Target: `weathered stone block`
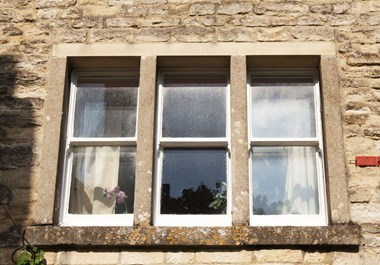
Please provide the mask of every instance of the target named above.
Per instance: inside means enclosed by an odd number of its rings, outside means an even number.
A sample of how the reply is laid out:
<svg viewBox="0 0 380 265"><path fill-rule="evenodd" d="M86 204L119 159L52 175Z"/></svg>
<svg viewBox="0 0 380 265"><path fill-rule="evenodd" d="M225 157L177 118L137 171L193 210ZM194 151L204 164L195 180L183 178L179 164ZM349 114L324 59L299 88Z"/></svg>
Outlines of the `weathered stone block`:
<svg viewBox="0 0 380 265"><path fill-rule="evenodd" d="M139 42L167 42L170 38L171 31L167 29L154 29L148 28L146 29L141 29L137 31L136 36L136 41Z"/></svg>
<svg viewBox="0 0 380 265"><path fill-rule="evenodd" d="M32 186L32 176L35 172L35 168L31 167L21 167L23 168L19 168L0 170L0 173L1 185L4 185L8 187L12 190L12 189L29 190Z"/></svg>
<svg viewBox="0 0 380 265"><path fill-rule="evenodd" d="M355 88L368 87L369 85L369 83L367 79L359 78L361 79L346 78L348 79L342 79L340 80L341 86L343 86L345 88Z"/></svg>
<svg viewBox="0 0 380 265"><path fill-rule="evenodd" d="M286 16L284 17L276 16L271 18L271 22L272 26L292 26L296 25L296 20L293 18L291 18Z"/></svg>
<svg viewBox="0 0 380 265"><path fill-rule="evenodd" d="M309 263L323 264L326 260L328 256L328 254L327 253L313 252L306 252L304 258L304 262Z"/></svg>
<svg viewBox="0 0 380 265"><path fill-rule="evenodd" d="M0 111L0 124L3 125L11 127L16 127L14 126L22 127L26 127L41 126L42 124L42 114L37 112L23 111Z"/></svg>
<svg viewBox="0 0 380 265"><path fill-rule="evenodd" d="M120 12L121 12L125 9L122 9L118 6L114 6L105 8L105 6L101 5L89 5L82 9L83 13L83 17L95 17L99 18L110 17L115 17L119 16Z"/></svg>
<svg viewBox="0 0 380 265"><path fill-rule="evenodd" d="M371 43L380 43L380 29L379 31L376 27L375 29L367 32L363 32L363 34L367 39L368 41L366 42Z"/></svg>
<svg viewBox="0 0 380 265"><path fill-rule="evenodd" d="M271 25L271 21L269 17L265 16L260 16L254 15L256 16L247 16L241 20L242 24L243 25L249 27L263 27L261 26L267 27Z"/></svg>
<svg viewBox="0 0 380 265"><path fill-rule="evenodd" d="M380 139L380 129L379 127L377 128L368 128L364 130L364 135L375 139Z"/></svg>
<svg viewBox="0 0 380 265"><path fill-rule="evenodd" d="M121 255L121 264L163 264L164 262L164 253L162 252L157 251L141 252L134 252L130 251L132 252L122 252Z"/></svg>
<svg viewBox="0 0 380 265"><path fill-rule="evenodd" d="M63 252L59 252L56 257L57 261L57 264L64 265L70 265L74 263L75 264L81 265L94 264L94 265L99 264L103 265L106 264L118 264L119 256L119 252L82 252L67 251Z"/></svg>
<svg viewBox="0 0 380 265"><path fill-rule="evenodd" d="M369 1L369 10L372 12L380 11L380 2L376 0L371 0L373 1Z"/></svg>
<svg viewBox="0 0 380 265"><path fill-rule="evenodd" d="M0 9L0 22L11 22L15 14L14 10L10 9Z"/></svg>
<svg viewBox="0 0 380 265"><path fill-rule="evenodd" d="M362 265L365 264L361 262L361 256L356 253L337 252L335 253L334 253L332 265Z"/></svg>
<svg viewBox="0 0 380 265"><path fill-rule="evenodd" d="M310 7L310 11L313 13L330 14L332 11L332 5L330 4L318 4L316 5L311 5Z"/></svg>
<svg viewBox="0 0 380 265"><path fill-rule="evenodd" d="M380 208L380 204L379 203L375 204L359 203L352 204L351 211L352 221L359 224L366 223L378 223L379 217Z"/></svg>
<svg viewBox="0 0 380 265"><path fill-rule="evenodd" d="M362 188L355 188L357 189L353 189L350 193L350 201L354 203L358 203L369 202L371 197L370 191L368 189Z"/></svg>
<svg viewBox="0 0 380 265"><path fill-rule="evenodd" d="M166 4L167 2L167 0L138 0L143 4L157 4L155 3L162 4Z"/></svg>
<svg viewBox="0 0 380 265"><path fill-rule="evenodd" d="M361 23L373 26L380 25L380 14L371 15L365 14L366 15L361 15L360 18Z"/></svg>
<svg viewBox="0 0 380 265"><path fill-rule="evenodd" d="M259 4L255 5L255 13L258 14L262 14L267 13L271 15L277 15L279 14L284 15L288 13L291 14L305 14L309 13L309 6L305 4L298 2L280 2L273 4L275 3L267 2L260 2Z"/></svg>
<svg viewBox="0 0 380 265"><path fill-rule="evenodd" d="M70 8L63 10L63 11L60 16L60 18L65 19L76 19L81 18L83 14L82 10L74 8Z"/></svg>
<svg viewBox="0 0 380 265"><path fill-rule="evenodd" d="M165 256L165 261L170 264L190 264L194 263L195 257L195 253L191 252L167 252Z"/></svg>
<svg viewBox="0 0 380 265"><path fill-rule="evenodd" d="M348 65L355 66L375 65L380 65L380 55L378 54L374 54L362 53L360 54L350 55L348 58L347 63Z"/></svg>
<svg viewBox="0 0 380 265"><path fill-rule="evenodd" d="M369 6L369 2L367 1L355 1L350 4L350 13L357 14L366 14L370 12Z"/></svg>
<svg viewBox="0 0 380 265"><path fill-rule="evenodd" d="M366 123L368 119L369 113L366 111L348 111L344 116L344 121L349 124L355 124L362 125Z"/></svg>
<svg viewBox="0 0 380 265"><path fill-rule="evenodd" d="M330 17L330 25L333 26L345 26L352 25L357 23L357 18L353 15L334 15Z"/></svg>
<svg viewBox="0 0 380 265"><path fill-rule="evenodd" d="M211 28L201 27L182 27L174 30L173 33L174 33L173 37L175 37L178 41L183 42L211 42L214 38L214 36L215 30Z"/></svg>
<svg viewBox="0 0 380 265"><path fill-rule="evenodd" d="M239 2L235 3L228 3L220 5L218 9L218 13L221 14L231 15L242 14L246 14L250 12L251 12L253 7L251 3L245 2Z"/></svg>
<svg viewBox="0 0 380 265"><path fill-rule="evenodd" d="M268 42L275 41L287 41L291 39L291 36L287 30L283 28L274 28L264 29L260 28L257 32L257 40L260 41L270 41Z"/></svg>
<svg viewBox="0 0 380 265"><path fill-rule="evenodd" d="M324 25L324 21L325 22L320 16L318 17L304 16L300 16L302 17L298 17L296 21L297 21L297 25L306 26L319 26Z"/></svg>
<svg viewBox="0 0 380 265"><path fill-rule="evenodd" d="M44 104L44 100L39 98L18 98L7 96L5 97L0 97L0 110L29 110L40 109L42 108Z"/></svg>
<svg viewBox="0 0 380 265"><path fill-rule="evenodd" d="M144 27L171 27L179 25L181 22L180 18L172 16L167 16L163 17L159 16L151 16L148 18L142 19L138 19L140 25Z"/></svg>
<svg viewBox="0 0 380 265"><path fill-rule="evenodd" d="M195 3L190 6L190 10L189 11L190 15L211 15L215 14L216 10L216 5L212 3Z"/></svg>
<svg viewBox="0 0 380 265"><path fill-rule="evenodd" d="M36 0L36 7L39 8L60 7L67 7L75 5L77 0Z"/></svg>
<svg viewBox="0 0 380 265"><path fill-rule="evenodd" d="M222 26L226 24L227 22L227 18L223 17L213 16L205 16L203 17L199 17L198 20L202 25L207 26Z"/></svg>
<svg viewBox="0 0 380 265"><path fill-rule="evenodd" d="M350 3L344 2L338 2L333 4L333 13L338 14L343 14L347 12L351 7Z"/></svg>
<svg viewBox="0 0 380 265"><path fill-rule="evenodd" d="M372 224L368 223L370 224L362 224L361 227L363 232L373 234L380 234L380 224Z"/></svg>
<svg viewBox="0 0 380 265"><path fill-rule="evenodd" d="M65 29L60 32L59 37L60 41L66 43L82 43L86 41L87 37L87 31L85 30L80 29L76 30Z"/></svg>
<svg viewBox="0 0 380 265"><path fill-rule="evenodd" d="M4 28L3 30L3 34L6 36L16 36L24 34L22 33L24 32L20 29L16 27L12 26L10 27Z"/></svg>
<svg viewBox="0 0 380 265"><path fill-rule="evenodd" d="M103 27L103 22L102 18L94 17L87 17L85 18L77 19L72 22L71 25L72 27L76 29L85 28L99 28Z"/></svg>
<svg viewBox="0 0 380 265"><path fill-rule="evenodd" d="M135 2L135 0L109 0L108 3L111 6L119 4L129 5L133 5ZM91 1L96 1L98 0L89 0ZM88 1L90 1L88 0L86 0Z"/></svg>
<svg viewBox="0 0 380 265"><path fill-rule="evenodd" d="M231 263L250 263L252 258L251 256L251 252L247 251L233 251L229 252L196 252L195 255L195 261L200 264L212 264Z"/></svg>
<svg viewBox="0 0 380 265"><path fill-rule="evenodd" d="M0 169L13 169L19 167L23 167L32 165L34 161L33 145L32 141L27 143L9 144L3 145L5 144L0 144Z"/></svg>
<svg viewBox="0 0 380 265"><path fill-rule="evenodd" d="M278 249L268 250L264 249L266 250L260 250L254 251L254 255L256 259L256 261L261 262L283 262L294 263L303 262L303 258L302 251L300 250Z"/></svg>
<svg viewBox="0 0 380 265"><path fill-rule="evenodd" d="M12 21L12 22L17 23L35 23L37 19L36 13L34 11L26 10L27 11L22 11L17 13L15 17Z"/></svg>
<svg viewBox="0 0 380 265"><path fill-rule="evenodd" d="M53 8L48 8L50 9L45 9L37 10L37 18L40 19L45 20L49 20L54 19L58 17L61 11L59 10L61 9Z"/></svg>
<svg viewBox="0 0 380 265"><path fill-rule="evenodd" d="M104 21L106 21L106 26L109 27L133 27L138 25L136 19L134 18L129 17L125 18L123 17L114 17L112 18L108 18Z"/></svg>
<svg viewBox="0 0 380 265"><path fill-rule="evenodd" d="M132 42L134 34L134 30L122 29L96 29L98 30L93 30L91 33L91 40L96 42L103 41L115 41Z"/></svg>
<svg viewBox="0 0 380 265"><path fill-rule="evenodd" d="M235 42L233 41L240 42L248 42L255 41L256 39L256 32L254 29L250 29L230 28L223 28L218 31L218 41L227 42Z"/></svg>

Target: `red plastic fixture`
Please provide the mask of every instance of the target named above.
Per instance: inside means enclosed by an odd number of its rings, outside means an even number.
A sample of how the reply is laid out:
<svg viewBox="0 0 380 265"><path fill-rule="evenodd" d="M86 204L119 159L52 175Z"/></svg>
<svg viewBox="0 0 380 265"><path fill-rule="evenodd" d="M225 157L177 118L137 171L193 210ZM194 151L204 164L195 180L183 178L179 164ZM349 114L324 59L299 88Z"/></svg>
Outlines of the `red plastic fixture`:
<svg viewBox="0 0 380 265"><path fill-rule="evenodd" d="M356 156L355 164L356 166L365 167L371 166L376 167L380 166L380 157L378 156Z"/></svg>

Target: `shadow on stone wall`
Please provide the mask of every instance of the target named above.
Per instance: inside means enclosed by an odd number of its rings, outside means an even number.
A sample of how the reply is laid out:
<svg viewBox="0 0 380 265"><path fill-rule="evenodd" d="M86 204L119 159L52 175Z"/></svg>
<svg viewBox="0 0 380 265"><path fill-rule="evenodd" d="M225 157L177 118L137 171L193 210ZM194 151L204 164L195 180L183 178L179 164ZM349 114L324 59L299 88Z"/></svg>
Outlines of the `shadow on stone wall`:
<svg viewBox="0 0 380 265"><path fill-rule="evenodd" d="M42 125L42 120L37 114L42 108L43 104L43 100L39 98L24 97L19 95L27 95L29 84L31 84L30 73L22 70L18 66L22 59L16 55L0 55L0 196L7 197L7 190L9 189L11 193L11 198L8 203L7 207L15 222L19 225L31 224L32 220L31 215L35 200L31 192L33 184L33 167L37 161L36 140L38 127ZM21 243L20 237L16 235L17 229L7 215L5 210L1 205L0 210L0 247L10 247L18 245Z"/></svg>

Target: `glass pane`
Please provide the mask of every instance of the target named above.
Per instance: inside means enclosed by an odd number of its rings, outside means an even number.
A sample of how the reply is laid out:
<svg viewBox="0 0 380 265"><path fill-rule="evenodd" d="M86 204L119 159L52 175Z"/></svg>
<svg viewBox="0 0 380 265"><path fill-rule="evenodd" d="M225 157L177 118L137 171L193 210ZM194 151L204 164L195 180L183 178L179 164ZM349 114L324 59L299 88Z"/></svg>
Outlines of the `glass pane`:
<svg viewBox="0 0 380 265"><path fill-rule="evenodd" d="M207 76L195 75L169 76L167 74L164 79L163 98L163 110L162 133L163 137L226 137L226 89L227 81L225 75L215 75L211 74Z"/></svg>
<svg viewBox="0 0 380 265"><path fill-rule="evenodd" d="M73 158L72 175L69 208L69 213L74 214L112 214L133 213L135 177L135 160L136 152L135 148L114 146L95 146L93 147L79 147L73 148Z"/></svg>
<svg viewBox="0 0 380 265"><path fill-rule="evenodd" d="M316 156L316 149L313 147L254 147L252 159L252 178L253 200L253 214L259 215L304 214L302 215L319 214L318 188L317 181Z"/></svg>
<svg viewBox="0 0 380 265"><path fill-rule="evenodd" d="M217 149L209 150L167 149L163 153L162 184L161 191L161 214L226 214L227 195L226 178L226 151Z"/></svg>
<svg viewBox="0 0 380 265"><path fill-rule="evenodd" d="M252 116L251 125L252 137L316 137L316 132L315 109L314 100L314 83L312 77L302 77L296 76L280 77L276 76L266 77L262 77L252 76L251 91Z"/></svg>
<svg viewBox="0 0 380 265"><path fill-rule="evenodd" d="M74 133L74 137L131 137L135 136L137 99L138 89L138 77L101 78L87 78L79 78L75 106Z"/></svg>

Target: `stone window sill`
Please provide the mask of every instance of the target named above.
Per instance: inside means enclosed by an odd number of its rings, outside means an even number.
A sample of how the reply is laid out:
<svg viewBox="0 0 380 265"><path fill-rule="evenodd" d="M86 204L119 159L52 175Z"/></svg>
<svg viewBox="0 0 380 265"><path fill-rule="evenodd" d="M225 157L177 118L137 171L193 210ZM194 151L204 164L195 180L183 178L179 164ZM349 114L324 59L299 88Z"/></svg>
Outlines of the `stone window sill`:
<svg viewBox="0 0 380 265"><path fill-rule="evenodd" d="M32 226L26 227L26 236L32 245L73 245L84 246L88 245L97 246L168 246L245 246L255 245L258 246L263 245L333 245L337 246L342 245L359 245L360 241L360 226L349 224L342 224L323 227L255 227L245 226L219 227L159 227L149 226L127 227L70 227L48 226Z"/></svg>

